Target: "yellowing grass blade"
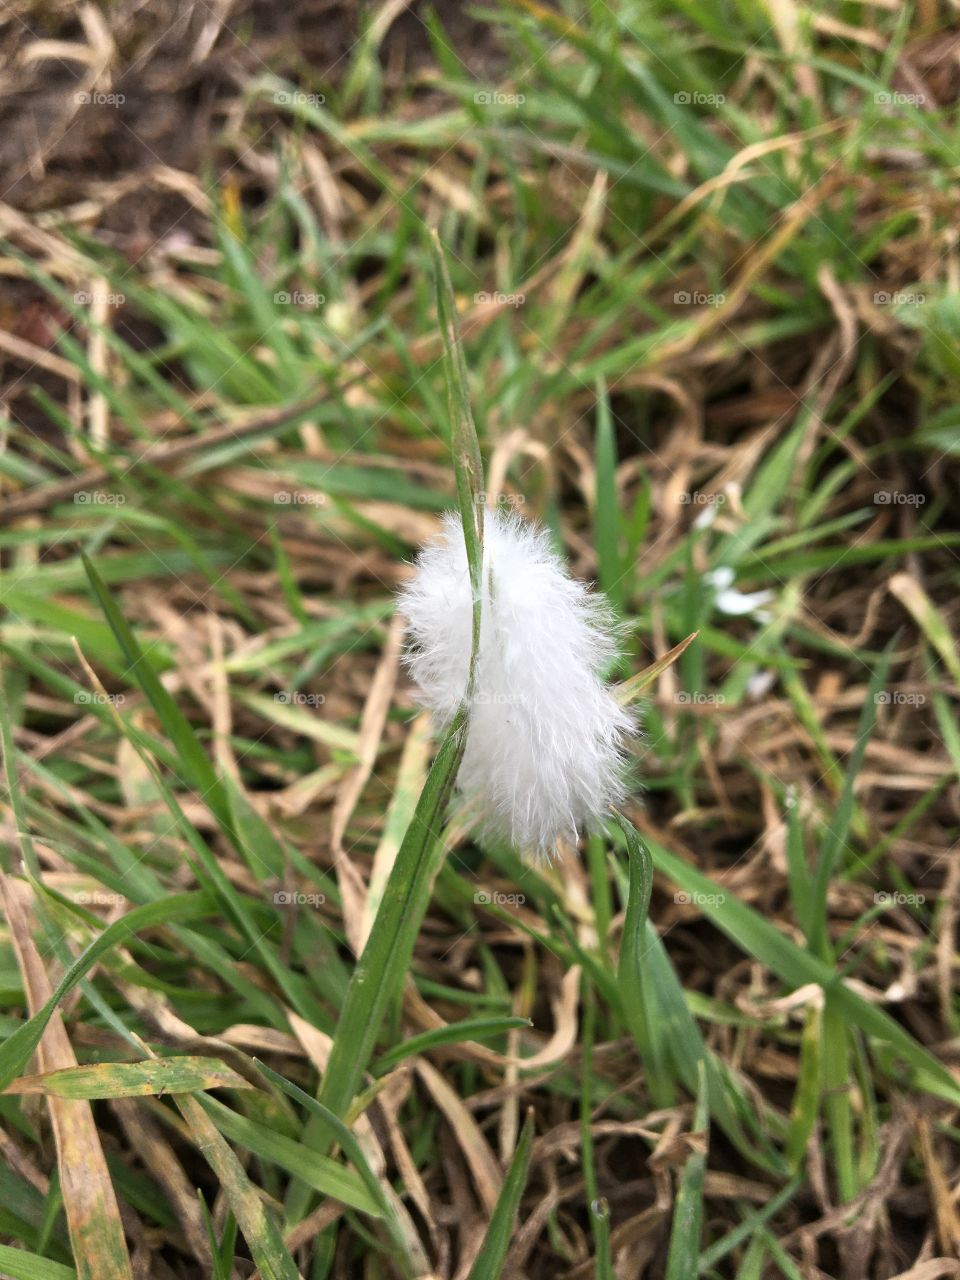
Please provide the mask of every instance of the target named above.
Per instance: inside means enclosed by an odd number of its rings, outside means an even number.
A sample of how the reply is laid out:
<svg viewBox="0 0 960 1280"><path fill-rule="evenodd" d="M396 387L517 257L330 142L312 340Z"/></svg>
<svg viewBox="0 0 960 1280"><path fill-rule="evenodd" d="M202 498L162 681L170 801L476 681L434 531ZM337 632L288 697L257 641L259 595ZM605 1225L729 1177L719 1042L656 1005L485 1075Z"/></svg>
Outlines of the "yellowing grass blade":
<svg viewBox="0 0 960 1280"><path fill-rule="evenodd" d="M694 631L654 663L617 686L614 692L619 702L625 706L637 700L653 682L656 678L672 665L698 636L700 632Z"/></svg>
<svg viewBox="0 0 960 1280"><path fill-rule="evenodd" d="M92 1100L193 1092L225 1087L243 1089L254 1087L218 1059L193 1056L179 1056L131 1063L105 1063L61 1069L47 1073L22 1077L8 1085L4 1092L8 1094L43 1094L55 1097Z"/></svg>
<svg viewBox="0 0 960 1280"><path fill-rule="evenodd" d="M91 1109L88 1101L49 1096L48 1105L56 1148L62 1197L78 1280L134 1280L116 1196ZM32 935L26 885L0 875L0 891L31 1017L48 1001L53 991ZM36 1050L42 1072L55 1072L63 1068L76 1068L77 1060L58 1011L52 1017Z"/></svg>
<svg viewBox="0 0 960 1280"><path fill-rule="evenodd" d="M268 1214L257 1190L250 1181L234 1152L196 1098L187 1095L177 1098L177 1105L191 1129L194 1141L214 1172L257 1266L262 1280L303 1280L283 1241L278 1226Z"/></svg>

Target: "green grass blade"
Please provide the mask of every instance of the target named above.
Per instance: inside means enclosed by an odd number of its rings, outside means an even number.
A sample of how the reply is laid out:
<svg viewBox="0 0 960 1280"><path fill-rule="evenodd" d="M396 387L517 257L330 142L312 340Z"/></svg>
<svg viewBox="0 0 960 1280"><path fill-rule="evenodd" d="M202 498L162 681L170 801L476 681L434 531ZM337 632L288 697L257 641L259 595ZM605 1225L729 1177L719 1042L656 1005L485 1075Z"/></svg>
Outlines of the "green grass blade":
<svg viewBox="0 0 960 1280"><path fill-rule="evenodd" d="M230 831L230 814L229 803L218 777L193 729L152 668L145 660L143 652L132 630L114 602L106 585L85 553L80 553L90 584L128 664L127 675L135 680L149 700L160 720L168 737L177 749L183 768L184 779L211 808L223 828Z"/></svg>
<svg viewBox="0 0 960 1280"><path fill-rule="evenodd" d="M522 1017L501 1017L469 1019L457 1022L420 1034L402 1042L378 1058L371 1069L374 1075L383 1075L409 1057L428 1052L435 1047L475 1040L479 1041L501 1035L515 1029L529 1028L532 1024L530 1019Z"/></svg>
<svg viewBox="0 0 960 1280"><path fill-rule="evenodd" d="M293 1174L321 1194L331 1196L356 1209L375 1217L380 1216L381 1210L376 1198L372 1197L358 1174L331 1158L235 1111L218 1100L206 1095L199 1095L197 1100L216 1127L225 1137L263 1159L273 1163Z"/></svg>
<svg viewBox="0 0 960 1280"><path fill-rule="evenodd" d="M636 1043L647 1074L647 1086L657 1106L670 1106L674 1100L669 1068L662 1050L662 1040L654 1034L651 1024L650 989L646 951L646 924L653 883L653 863L649 851L631 823L617 813L613 819L626 837L629 863L629 886L617 973L617 984L625 1021Z"/></svg>
<svg viewBox="0 0 960 1280"><path fill-rule="evenodd" d="M580 1076L580 1130L585 1197L589 1208L589 1218L594 1247L596 1280L613 1280L610 1246L610 1216L608 1201L599 1194L592 1128L594 1079L593 1050L596 1033L597 1011L596 995L588 979L584 977L581 981L583 1014L581 1039L582 1045Z"/></svg>
<svg viewBox="0 0 960 1280"><path fill-rule="evenodd" d="M812 1003L806 1007L804 1028L801 1040L799 1069L790 1118L790 1126L786 1146L786 1156L792 1167L799 1169L805 1157L807 1146L816 1126L822 1091L823 1011Z"/></svg>
<svg viewBox="0 0 960 1280"><path fill-rule="evenodd" d="M606 387L602 380L597 388L596 454L596 482L594 528L600 586L615 608L622 613L625 595L625 585L620 546L620 516L616 486L616 446L612 416Z"/></svg>
<svg viewBox="0 0 960 1280"><path fill-rule="evenodd" d="M703 1147L693 1149L685 1162L675 1203L666 1271L666 1280L689 1280L697 1274L703 1218L703 1199L709 1131L708 1090L705 1063L700 1063L699 1086L694 1121L694 1135L702 1135Z"/></svg>
<svg viewBox="0 0 960 1280"><path fill-rule="evenodd" d="M773 1196L764 1204L753 1212L747 1214L741 1222L723 1237L703 1251L698 1261L697 1274L704 1274L712 1271L721 1260L746 1240L790 1202L803 1184L803 1176L797 1173Z"/></svg>
<svg viewBox="0 0 960 1280"><path fill-rule="evenodd" d="M824 834L810 892L809 918L811 931L810 942L811 949L827 959L828 944L826 935L827 893L841 850L845 844L853 816L855 803L854 787L865 757L866 748L876 720L877 708L876 699L886 680L893 651L892 644L887 650L871 676L858 723L855 744L845 773L844 782L836 812L831 816Z"/></svg>
<svg viewBox="0 0 960 1280"><path fill-rule="evenodd" d="M520 1203L526 1181L534 1134L534 1119L532 1109L526 1119L478 1256L469 1274L469 1280L500 1280L504 1262L516 1221Z"/></svg>
<svg viewBox="0 0 960 1280"><path fill-rule="evenodd" d="M397 1253L407 1274L414 1275L416 1271L415 1261L408 1254L405 1237L394 1208L386 1194L383 1186L372 1169L358 1141L350 1129L337 1117L319 1102L261 1062L256 1060L256 1065L273 1084L288 1096L302 1105L324 1125L356 1170L385 1224Z"/></svg>
<svg viewBox="0 0 960 1280"><path fill-rule="evenodd" d="M77 1280L77 1272L72 1268L25 1251L0 1244L0 1272L6 1280Z"/></svg>
<svg viewBox="0 0 960 1280"><path fill-rule="evenodd" d="M436 862L436 852L442 848L438 834L464 749L464 719L459 716L447 734L434 762L392 870L371 934L352 976L338 1024L319 1099L333 1113L342 1117L347 1111L369 1062L386 1009L405 979Z"/></svg>
<svg viewBox="0 0 960 1280"><path fill-rule="evenodd" d="M339 1118L345 1116L367 1069L386 1011L405 978L442 845L438 836L465 746L465 721L462 713L455 721L436 756L390 874L369 938L351 977L338 1022L319 1096L321 1105ZM304 1142L313 1148L327 1149L326 1127L312 1115L304 1131ZM301 1186L293 1186L287 1201L288 1214L296 1220L306 1212L308 1197Z"/></svg>
<svg viewBox="0 0 960 1280"><path fill-rule="evenodd" d="M303 1280L285 1245L278 1226L265 1207L257 1191L248 1178L239 1160L205 1110L199 1099L190 1095L181 1095L176 1098L176 1104L190 1127L195 1143L214 1172L257 1266L262 1280Z"/></svg>

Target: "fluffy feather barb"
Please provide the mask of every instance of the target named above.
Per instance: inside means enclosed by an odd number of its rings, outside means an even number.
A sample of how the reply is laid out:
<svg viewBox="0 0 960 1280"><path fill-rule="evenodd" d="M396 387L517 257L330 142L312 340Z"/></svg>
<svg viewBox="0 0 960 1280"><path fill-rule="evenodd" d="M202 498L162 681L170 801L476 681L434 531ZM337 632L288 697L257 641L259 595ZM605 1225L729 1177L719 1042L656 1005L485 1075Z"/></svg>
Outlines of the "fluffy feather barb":
<svg viewBox="0 0 960 1280"><path fill-rule="evenodd" d="M470 707L467 744L457 783L467 798L476 801L485 834L510 841L523 852L550 856L561 836L575 843L579 833L623 797L623 743L635 726L600 676L617 651L606 603L569 575L549 545L547 533L511 515L488 513L485 518L481 639L475 693ZM423 702L442 726L450 723L466 693L471 645L472 599L460 517L449 515L439 538L421 550L414 579L400 593L399 606L408 621L410 641L406 660Z"/></svg>

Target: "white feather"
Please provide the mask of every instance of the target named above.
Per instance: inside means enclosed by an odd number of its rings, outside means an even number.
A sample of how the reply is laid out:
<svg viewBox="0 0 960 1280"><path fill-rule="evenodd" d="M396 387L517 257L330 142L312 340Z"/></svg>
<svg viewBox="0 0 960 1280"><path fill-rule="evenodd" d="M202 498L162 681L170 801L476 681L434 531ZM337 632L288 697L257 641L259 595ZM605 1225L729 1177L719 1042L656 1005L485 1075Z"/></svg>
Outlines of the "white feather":
<svg viewBox="0 0 960 1280"><path fill-rule="evenodd" d="M482 621L475 693L469 711L468 737L457 786L480 810L482 832L489 837L508 840L525 854L551 855L560 837L573 841L624 796L624 740L636 727L602 679L602 672L618 651L607 603L570 576L550 545L547 533L509 514L486 513L484 531ZM467 690L472 630L472 596L460 517L447 515L442 534L419 553L416 576L400 592L399 608L408 621L409 641L406 661L424 702L442 727L451 722Z"/></svg>

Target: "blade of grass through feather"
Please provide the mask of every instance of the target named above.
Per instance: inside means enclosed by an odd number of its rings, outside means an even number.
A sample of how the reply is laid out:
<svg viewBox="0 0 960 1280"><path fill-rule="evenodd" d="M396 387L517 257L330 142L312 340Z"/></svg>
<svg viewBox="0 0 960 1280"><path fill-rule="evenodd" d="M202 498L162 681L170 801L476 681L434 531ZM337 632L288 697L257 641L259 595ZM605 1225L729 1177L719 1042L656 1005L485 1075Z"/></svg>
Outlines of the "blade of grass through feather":
<svg viewBox="0 0 960 1280"><path fill-rule="evenodd" d="M480 633L482 554L482 460L468 397L465 364L455 316L455 302L438 236L430 237L437 275L438 320L443 334L451 426L452 455L474 604L472 644L466 698L448 731L433 764L394 863L368 939L350 979L318 1097L319 1102L340 1119L346 1114L370 1062L385 1014L404 982L442 851L441 827L466 744L467 709L473 688ZM306 1212L310 1197L302 1184L292 1184L287 1200L288 1213L296 1220ZM312 1116L304 1132L304 1143L328 1151L331 1142L317 1116Z"/></svg>
<svg viewBox="0 0 960 1280"><path fill-rule="evenodd" d="M480 634L483 527L484 508L480 499L483 486L483 466L478 439L470 405L463 349L457 323L456 304L442 247L437 232L432 230L429 238L435 267L437 316L444 347L444 364L448 393L448 405L451 421L451 449L473 598L473 640L467 696L472 696Z"/></svg>
<svg viewBox="0 0 960 1280"><path fill-rule="evenodd" d="M465 746L465 714L461 712L448 732L431 769L393 867L370 936L351 977L318 1097L322 1105L340 1118L346 1114L368 1067L386 1010L404 982L442 846L439 831ZM326 1128L312 1115L304 1131L304 1143L326 1151L331 1146ZM288 1214L295 1220L305 1214L310 1200L301 1183L292 1185L287 1201Z"/></svg>

